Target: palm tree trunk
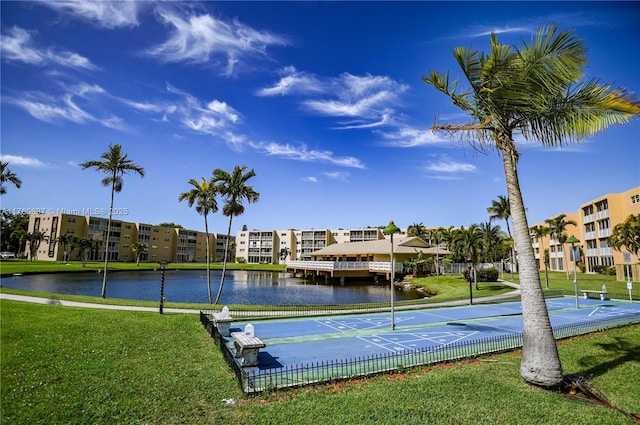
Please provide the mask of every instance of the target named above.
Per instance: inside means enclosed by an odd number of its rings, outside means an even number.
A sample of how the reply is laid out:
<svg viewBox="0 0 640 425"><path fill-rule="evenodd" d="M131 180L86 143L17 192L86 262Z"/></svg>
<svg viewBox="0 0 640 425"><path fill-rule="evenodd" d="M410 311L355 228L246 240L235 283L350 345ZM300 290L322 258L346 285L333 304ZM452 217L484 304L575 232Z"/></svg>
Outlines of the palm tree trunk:
<svg viewBox="0 0 640 425"><path fill-rule="evenodd" d="M521 258L520 265L520 282L522 302L523 330L523 348L520 374L528 383L548 388L556 386L562 382L562 369L540 281L539 273L532 245L530 241L529 230L516 167L517 160L513 142L509 136L502 150L504 167L514 231L514 236L518 254Z"/></svg>
<svg viewBox="0 0 640 425"><path fill-rule="evenodd" d="M206 214L204 216L205 222L206 244L206 251L207 259L206 263L207 269L207 278L208 296L209 304L212 304L211 278L210 267L210 245L208 227L208 222Z"/></svg>
<svg viewBox="0 0 640 425"><path fill-rule="evenodd" d="M113 202L114 204L115 184L116 174L114 170L112 184L111 197L107 230L105 246L105 255L104 264L103 281L101 295L102 298L106 298L107 277L108 271L109 255L109 249L110 229L112 220Z"/></svg>
<svg viewBox="0 0 640 425"><path fill-rule="evenodd" d="M223 261L223 266L221 280L217 295L214 304L218 304L220 298L222 293L225 276L226 269L227 263L227 255L231 229L232 223L233 214L231 214L230 217L228 229L226 242L225 243L225 247Z"/></svg>

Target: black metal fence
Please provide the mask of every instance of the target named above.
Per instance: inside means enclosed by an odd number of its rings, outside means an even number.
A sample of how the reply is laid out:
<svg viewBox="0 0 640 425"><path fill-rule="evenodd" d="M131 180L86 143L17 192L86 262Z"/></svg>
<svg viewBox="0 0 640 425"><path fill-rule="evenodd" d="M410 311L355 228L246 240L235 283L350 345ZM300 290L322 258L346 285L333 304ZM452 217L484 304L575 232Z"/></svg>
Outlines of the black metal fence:
<svg viewBox="0 0 640 425"><path fill-rule="evenodd" d="M493 353L505 352L522 347L523 336L521 332L475 340L451 343L443 346L401 351L346 359L296 365L262 370L256 369L243 370L234 359L234 350L219 333L209 314L201 311L200 320L220 348L228 364L233 370L244 393L248 395L256 395L266 391L316 384L402 370L413 367L451 361ZM632 324L640 323L640 314L629 314L615 317L601 318L586 322L559 326L553 329L555 338L560 339Z"/></svg>

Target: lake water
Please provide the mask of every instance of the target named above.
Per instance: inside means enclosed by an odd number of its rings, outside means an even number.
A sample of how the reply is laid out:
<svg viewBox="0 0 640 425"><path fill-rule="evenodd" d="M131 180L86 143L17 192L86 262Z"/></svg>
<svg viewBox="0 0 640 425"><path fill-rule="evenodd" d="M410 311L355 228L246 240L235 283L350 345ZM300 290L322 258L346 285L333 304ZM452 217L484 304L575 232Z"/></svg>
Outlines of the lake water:
<svg viewBox="0 0 640 425"><path fill-rule="evenodd" d="M348 282L343 287L339 283L325 284L323 278L313 282L298 278L289 273L246 271L235 271L227 271L220 303L225 304L278 305L346 304L355 303L386 302L390 300L389 284L374 284L371 280L360 282ZM13 276L0 279L1 287L60 294L100 296L102 285L102 274L95 272L90 273L63 273ZM155 271L109 272L107 284L107 297L138 300L159 301L160 293L160 271ZM208 303L206 271L202 270L166 271L164 294L167 302ZM221 275L221 270L211 270L212 295L214 299L219 287ZM402 300L420 298L419 293L396 291L395 300Z"/></svg>

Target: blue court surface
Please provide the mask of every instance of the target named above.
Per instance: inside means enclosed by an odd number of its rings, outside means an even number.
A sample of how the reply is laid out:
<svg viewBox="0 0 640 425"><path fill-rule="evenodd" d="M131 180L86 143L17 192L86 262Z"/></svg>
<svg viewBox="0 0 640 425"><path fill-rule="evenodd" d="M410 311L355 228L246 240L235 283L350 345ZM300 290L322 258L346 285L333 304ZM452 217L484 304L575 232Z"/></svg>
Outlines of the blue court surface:
<svg viewBox="0 0 640 425"><path fill-rule="evenodd" d="M253 321L255 333L266 345L259 353L259 370L274 369L314 363L345 360L388 353L419 349L441 348L454 343L477 340L522 332L521 302L473 305L402 311L395 311L396 330L391 330L391 316L389 312L381 313L341 315L306 318L294 318ZM546 300L552 327L582 323L623 316L640 316L640 303L580 299L580 309L575 309L575 297L565 297ZM242 331L247 322L233 322L232 331ZM233 347L233 342L227 341L228 346Z"/></svg>

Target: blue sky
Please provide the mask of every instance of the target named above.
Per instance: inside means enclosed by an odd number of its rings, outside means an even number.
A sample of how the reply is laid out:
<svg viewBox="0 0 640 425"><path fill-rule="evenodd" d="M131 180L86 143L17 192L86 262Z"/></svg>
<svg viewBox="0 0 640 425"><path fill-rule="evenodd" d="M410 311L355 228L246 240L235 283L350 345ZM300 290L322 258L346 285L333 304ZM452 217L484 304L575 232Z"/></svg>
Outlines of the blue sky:
<svg viewBox="0 0 640 425"><path fill-rule="evenodd" d="M235 165L246 165L258 174L250 181L261 196L258 203L247 205L245 214L234 219L233 234L245 223L249 228L272 229L303 228L348 228L385 225L392 218L401 228L420 221L429 227L467 225L488 220L486 208L506 190L501 159L495 151L485 155L429 130L437 117L440 123L466 121L464 116L421 78L433 69L460 76L450 50L460 45L486 51L491 30L504 42L520 45L538 26L558 23L561 30L574 29L589 47L587 75L639 93L640 2L124 2L46 2L4 1L0 3L2 40L1 83L1 156L24 182L21 190L9 186L1 208L54 211L97 211L108 207L110 191L99 184L102 176L92 170L81 170L78 163L99 158L111 142L121 144L131 160L145 168L145 178L129 175L114 202L121 220L153 223L172 221L191 229L204 230L203 218L177 198L191 178L209 177L216 167L231 171ZM561 212L576 212L580 204L603 194L625 191L640 184L640 124L637 119L626 125L611 128L583 142L563 149L548 149L535 142L522 143L519 167L521 186L531 225ZM219 212L210 217L210 230L225 234L228 219Z"/></svg>

